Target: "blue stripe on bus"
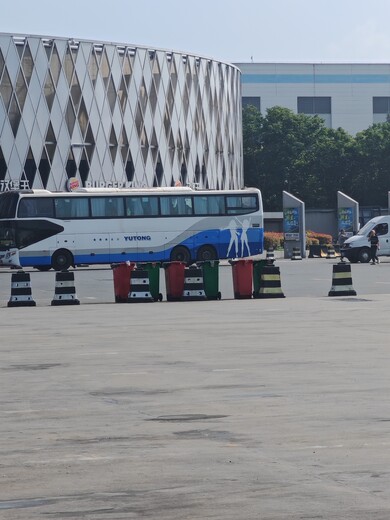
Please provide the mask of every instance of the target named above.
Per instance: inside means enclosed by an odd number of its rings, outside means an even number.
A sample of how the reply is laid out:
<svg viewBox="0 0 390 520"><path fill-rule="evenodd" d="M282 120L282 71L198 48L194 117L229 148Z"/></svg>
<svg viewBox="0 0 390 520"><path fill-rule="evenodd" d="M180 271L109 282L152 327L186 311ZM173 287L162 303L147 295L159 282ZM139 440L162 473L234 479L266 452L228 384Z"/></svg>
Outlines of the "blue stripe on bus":
<svg viewBox="0 0 390 520"><path fill-rule="evenodd" d="M230 230L209 230L196 234L177 244L162 251L150 253L146 251L142 254L136 252L125 254L110 254L109 252L90 254L80 254L74 255L74 264L106 264L114 262L132 261L136 262L147 261L169 261L172 250L179 245L187 247L190 252L192 260L196 258L197 251L203 244L210 244L215 247L219 258L231 258L257 255L263 252L263 228L250 228L246 230L250 251L248 251L245 241L241 242L242 229L237 229L237 240ZM20 260L22 267L28 266L51 265L51 258L49 255L45 256L23 256L22 253Z"/></svg>

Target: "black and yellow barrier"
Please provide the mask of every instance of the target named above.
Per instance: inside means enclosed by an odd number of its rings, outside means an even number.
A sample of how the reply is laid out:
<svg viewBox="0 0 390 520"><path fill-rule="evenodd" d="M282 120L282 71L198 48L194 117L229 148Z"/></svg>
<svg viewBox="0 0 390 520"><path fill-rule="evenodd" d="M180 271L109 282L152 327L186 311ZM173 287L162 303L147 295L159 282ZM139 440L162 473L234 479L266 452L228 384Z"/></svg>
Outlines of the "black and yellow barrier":
<svg viewBox="0 0 390 520"><path fill-rule="evenodd" d="M329 290L328 296L356 296L356 292L353 288L352 283L352 279L351 268L350 264L339 264L341 263L333 265L332 287L330 291Z"/></svg>
<svg viewBox="0 0 390 520"><path fill-rule="evenodd" d="M317 245L309 245L309 251L308 258L313 258L317 257L322 258L335 258L340 256L340 249L338 245L319 245L315 244ZM330 251L331 251L333 250L332 256L328 256Z"/></svg>
<svg viewBox="0 0 390 520"><path fill-rule="evenodd" d="M301 251L299 247L294 247L292 253L291 260L302 260Z"/></svg>
<svg viewBox="0 0 390 520"><path fill-rule="evenodd" d="M282 293L280 271L279 267L266 265L262 267L260 280L259 284L259 288L258 292L254 291L253 296L255 298L283 298L286 296Z"/></svg>
<svg viewBox="0 0 390 520"><path fill-rule="evenodd" d="M276 258L275 257L274 249L275 248L271 247L267 249L266 255L266 259L267 263L271 265L275 262Z"/></svg>

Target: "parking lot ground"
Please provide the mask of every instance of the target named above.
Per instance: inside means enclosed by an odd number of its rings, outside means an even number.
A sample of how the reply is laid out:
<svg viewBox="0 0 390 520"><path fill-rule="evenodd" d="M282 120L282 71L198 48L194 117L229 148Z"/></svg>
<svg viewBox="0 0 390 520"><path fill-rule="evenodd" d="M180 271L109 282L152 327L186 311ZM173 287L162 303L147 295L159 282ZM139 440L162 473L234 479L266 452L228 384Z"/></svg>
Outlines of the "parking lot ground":
<svg viewBox="0 0 390 520"><path fill-rule="evenodd" d="M387 520L390 516L390 483L389 328L390 294L364 293L354 297L289 297L285 299L171 303L123 304L106 303L53 307L41 304L34 308L0 308L1 330L0 357L0 517L4 519L114 519L147 518L168 520L199 519L320 519Z"/></svg>

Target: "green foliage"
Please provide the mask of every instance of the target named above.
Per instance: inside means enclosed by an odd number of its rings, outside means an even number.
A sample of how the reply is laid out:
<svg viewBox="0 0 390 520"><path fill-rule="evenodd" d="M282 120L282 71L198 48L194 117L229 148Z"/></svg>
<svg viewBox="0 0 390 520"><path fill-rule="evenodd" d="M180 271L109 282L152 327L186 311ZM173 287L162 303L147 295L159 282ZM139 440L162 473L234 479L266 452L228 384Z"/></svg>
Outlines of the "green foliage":
<svg viewBox="0 0 390 520"><path fill-rule="evenodd" d="M306 244L307 246L312 245L328 245L332 244L332 236L328 234L314 232L309 230L307 231L306 232Z"/></svg>
<svg viewBox="0 0 390 520"><path fill-rule="evenodd" d="M250 106L243 110L244 166L245 185L259 187L262 191L265 211L280 210L282 205L282 191L286 190L304 201L307 207L327 208L336 206L336 194L339 189L359 201L360 205L376 205L387 206L387 193L390 187L390 122L377 124L353 137L342 129L328 129L321 118L300 114L295 114L287 108L275 107L269 108L264 116L254 107Z"/></svg>
<svg viewBox="0 0 390 520"><path fill-rule="evenodd" d="M284 238L283 233L273 232L265 232L264 235L264 249L266 250L271 248L278 249L283 248L284 244Z"/></svg>
<svg viewBox="0 0 390 520"><path fill-rule="evenodd" d="M277 232L264 232L264 249L266 250L270 248L279 249L284 248L284 234ZM315 231L306 231L306 246L315 245L328 245L332 244L332 236L328 234L313 232Z"/></svg>

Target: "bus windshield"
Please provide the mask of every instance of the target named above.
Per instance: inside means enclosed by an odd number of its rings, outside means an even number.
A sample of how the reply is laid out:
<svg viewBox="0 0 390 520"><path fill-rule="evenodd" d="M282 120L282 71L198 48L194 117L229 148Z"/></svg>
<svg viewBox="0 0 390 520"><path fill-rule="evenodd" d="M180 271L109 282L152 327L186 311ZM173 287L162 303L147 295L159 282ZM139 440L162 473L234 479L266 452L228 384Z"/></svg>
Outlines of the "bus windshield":
<svg viewBox="0 0 390 520"><path fill-rule="evenodd" d="M16 209L19 196L17 192L6 192L0 195L0 219L9 218L14 218L16 214Z"/></svg>
<svg viewBox="0 0 390 520"><path fill-rule="evenodd" d="M139 262L180 260L188 264L194 261L198 261L245 257L260 254L263 250L263 211L260 191L254 188L239 190L195 190L176 187L172 188L118 189L80 189L74 192L61 193L44 190L32 190L25 192L3 193L0 198L0 241L14 243L20 250L21 266L66 268L71 265L107 263L129 261Z"/></svg>

